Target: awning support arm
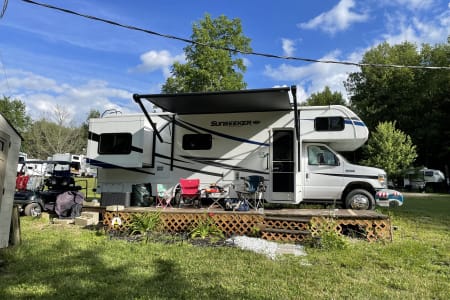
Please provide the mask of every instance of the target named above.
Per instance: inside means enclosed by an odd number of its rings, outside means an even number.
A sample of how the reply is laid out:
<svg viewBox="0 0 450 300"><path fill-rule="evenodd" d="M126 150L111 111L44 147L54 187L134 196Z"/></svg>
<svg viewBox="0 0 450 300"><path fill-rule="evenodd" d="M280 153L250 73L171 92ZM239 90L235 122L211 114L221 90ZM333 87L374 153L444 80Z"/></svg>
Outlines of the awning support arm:
<svg viewBox="0 0 450 300"><path fill-rule="evenodd" d="M162 137L157 129L156 125L152 120L149 114L143 104L141 100L141 97L137 94L133 94L133 98L136 103L138 103L138 104L149 122L152 127L153 130L161 143L163 142L163 141Z"/></svg>
<svg viewBox="0 0 450 300"><path fill-rule="evenodd" d="M299 124L298 107L296 90L296 86L292 86L291 88L291 92L293 97L294 111L295 133L297 143L298 151L297 150L298 156L298 160L297 158L298 164L298 171L300 171L301 167L300 161L301 159L300 155L301 149L300 150L301 145L300 140L300 131Z"/></svg>

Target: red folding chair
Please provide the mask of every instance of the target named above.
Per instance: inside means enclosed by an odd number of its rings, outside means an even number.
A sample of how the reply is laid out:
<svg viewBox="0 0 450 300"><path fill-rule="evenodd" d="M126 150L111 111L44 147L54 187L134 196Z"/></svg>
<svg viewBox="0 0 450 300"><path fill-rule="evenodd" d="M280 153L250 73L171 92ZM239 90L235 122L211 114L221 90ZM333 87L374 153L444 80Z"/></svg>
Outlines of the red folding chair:
<svg viewBox="0 0 450 300"><path fill-rule="evenodd" d="M179 207L181 207L185 205L192 205L196 207L200 207L201 206L200 197L200 189L199 191L200 180L198 179L185 179L181 178L179 183L180 185L180 198Z"/></svg>

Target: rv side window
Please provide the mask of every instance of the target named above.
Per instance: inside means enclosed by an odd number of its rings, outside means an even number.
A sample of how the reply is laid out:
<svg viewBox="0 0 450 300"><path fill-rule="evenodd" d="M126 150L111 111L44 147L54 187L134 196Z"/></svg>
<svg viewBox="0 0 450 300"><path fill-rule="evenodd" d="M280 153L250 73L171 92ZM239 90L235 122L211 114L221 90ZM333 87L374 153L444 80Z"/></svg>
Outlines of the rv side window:
<svg viewBox="0 0 450 300"><path fill-rule="evenodd" d="M344 118L342 117L318 117L316 118L315 119L315 130L318 131L340 131L344 130L345 125Z"/></svg>
<svg viewBox="0 0 450 300"><path fill-rule="evenodd" d="M424 176L431 177L434 175L433 171L425 171Z"/></svg>
<svg viewBox="0 0 450 300"><path fill-rule="evenodd" d="M339 165L339 161L335 154L325 147L321 146L309 146L308 149L308 161L309 165L326 165L337 166Z"/></svg>
<svg viewBox="0 0 450 300"><path fill-rule="evenodd" d="M131 133L105 133L100 135L98 150L98 154L129 154L131 151L132 141L132 137Z"/></svg>
<svg viewBox="0 0 450 300"><path fill-rule="evenodd" d="M182 145L184 150L208 150L212 148L212 136L209 134L185 134L183 137Z"/></svg>

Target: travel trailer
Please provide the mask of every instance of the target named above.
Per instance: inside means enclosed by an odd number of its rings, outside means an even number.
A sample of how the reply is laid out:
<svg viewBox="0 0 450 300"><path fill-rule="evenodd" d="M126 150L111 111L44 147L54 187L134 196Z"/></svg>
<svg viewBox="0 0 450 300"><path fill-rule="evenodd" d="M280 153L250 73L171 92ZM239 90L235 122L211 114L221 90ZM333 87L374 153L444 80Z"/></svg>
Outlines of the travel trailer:
<svg viewBox="0 0 450 300"><path fill-rule="evenodd" d="M127 206L134 186L145 184L152 186L151 194L155 196L156 184L178 185L180 178L198 178L204 188L211 184L234 187L242 185L242 178L252 175L263 176L265 188L264 197L268 203L297 204L301 202L338 203L348 208L361 209L374 209L376 191L386 188L386 173L381 169L359 166L350 163L338 152L355 150L364 144L368 137L368 130L363 121L347 107L335 105L311 107L297 105L295 88L283 87L267 89L201 93L173 94L134 95L134 99L142 110L144 114L122 115L90 119L87 155L89 165L97 166L98 192L102 194L102 199L121 199ZM150 101L157 112L149 113L143 100ZM237 197L232 187L229 198Z"/></svg>
<svg viewBox="0 0 450 300"><path fill-rule="evenodd" d="M70 169L70 173L76 176L94 176L95 172L90 168L86 162L86 158L85 155L81 155L68 153L57 153L48 158L48 160L55 161L60 161L69 162L71 165L61 165L56 168L65 168L60 171L65 171Z"/></svg>
<svg viewBox="0 0 450 300"><path fill-rule="evenodd" d="M20 146L21 146L22 137L20 135L2 114L0 112L0 192L0 248L7 248L11 240L16 240L17 233L21 234L18 227L19 221L12 218L13 210L13 200L15 189L15 184Z"/></svg>
<svg viewBox="0 0 450 300"><path fill-rule="evenodd" d="M446 180L444 174L439 170L424 168L413 169L407 170L404 177L403 181L405 189L410 190L414 190L423 191L427 190L434 191L445 190L445 186Z"/></svg>

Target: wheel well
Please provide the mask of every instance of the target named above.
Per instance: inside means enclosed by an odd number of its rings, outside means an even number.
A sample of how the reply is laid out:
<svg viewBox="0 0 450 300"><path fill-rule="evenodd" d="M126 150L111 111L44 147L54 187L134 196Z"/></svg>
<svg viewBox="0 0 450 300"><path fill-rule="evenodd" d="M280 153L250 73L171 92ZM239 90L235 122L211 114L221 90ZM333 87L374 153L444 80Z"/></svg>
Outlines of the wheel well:
<svg viewBox="0 0 450 300"><path fill-rule="evenodd" d="M367 191L373 195L374 197L375 195L375 190L373 187L373 186L366 182L352 182L347 185L342 194L341 199L343 202L344 203L347 196L352 190L359 189L363 189Z"/></svg>

